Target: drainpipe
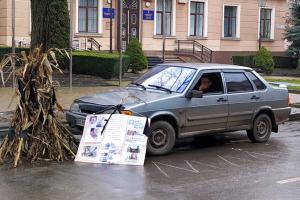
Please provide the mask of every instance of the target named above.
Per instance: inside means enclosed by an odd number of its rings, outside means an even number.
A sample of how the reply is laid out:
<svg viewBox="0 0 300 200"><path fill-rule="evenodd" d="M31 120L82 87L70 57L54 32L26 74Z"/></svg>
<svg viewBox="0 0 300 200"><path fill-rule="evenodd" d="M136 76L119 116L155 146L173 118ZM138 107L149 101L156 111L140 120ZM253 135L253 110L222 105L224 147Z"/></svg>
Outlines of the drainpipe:
<svg viewBox="0 0 300 200"><path fill-rule="evenodd" d="M119 28L120 36L119 41L120 39L119 44L120 42L119 49L120 58L119 65L120 63L119 70L119 86L121 86L122 78L122 52L123 54L122 49L122 35L123 19L123 0L120 0L120 10L119 14L120 12L119 21L120 26Z"/></svg>
<svg viewBox="0 0 300 200"><path fill-rule="evenodd" d="M16 3L15 5L15 0L12 0L12 28L12 54L13 58L12 58L13 74L13 88L14 88L16 84L15 77L15 50L16 46L15 37L15 14L16 10L15 12L16 6L15 8Z"/></svg>
<svg viewBox="0 0 300 200"><path fill-rule="evenodd" d="M70 18L70 36L69 41L70 39L69 43L70 53L69 71L70 75L69 80L70 78L69 82L69 86L72 91L73 79L72 75L73 73L73 67L72 54L72 50L73 34L73 2L74 1L70 0L70 16L69 14Z"/></svg>
<svg viewBox="0 0 300 200"><path fill-rule="evenodd" d="M162 56L163 62L165 62L165 42L166 38L165 29L165 0L163 0L163 4L162 7L163 11L162 26L163 41Z"/></svg>
<svg viewBox="0 0 300 200"><path fill-rule="evenodd" d="M108 52L112 53L112 26L113 28L112 23L113 23L112 20L112 5L113 1L111 0L110 3L110 51Z"/></svg>

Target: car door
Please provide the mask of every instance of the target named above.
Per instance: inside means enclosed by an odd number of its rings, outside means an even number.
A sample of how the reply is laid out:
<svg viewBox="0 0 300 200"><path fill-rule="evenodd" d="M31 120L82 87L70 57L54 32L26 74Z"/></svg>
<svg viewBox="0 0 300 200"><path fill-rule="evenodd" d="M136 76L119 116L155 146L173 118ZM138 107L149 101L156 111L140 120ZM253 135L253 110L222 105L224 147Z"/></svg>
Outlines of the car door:
<svg viewBox="0 0 300 200"><path fill-rule="evenodd" d="M188 92L193 90L199 88L200 81L202 76L209 75L214 75L216 80L214 80L219 86L218 90L203 94L202 98L186 98L186 122L184 128L182 129L183 135L192 135L210 132L225 130L227 126L228 112L228 101L227 96L225 93L223 78L220 70L207 70L205 71L201 71L198 75Z"/></svg>
<svg viewBox="0 0 300 200"><path fill-rule="evenodd" d="M256 74L250 71L247 71L246 74L249 79L252 83L255 88L255 89L257 92L257 104L256 102L255 107L254 109L256 114L258 112L260 108L266 106L267 100L267 98L268 94L266 85L258 78Z"/></svg>
<svg viewBox="0 0 300 200"><path fill-rule="evenodd" d="M252 118L256 107L259 100L259 94L255 91L253 86L251 82L248 78L243 70L224 70L223 73L225 79L226 85L226 89L228 97L229 108L228 125L228 129L247 129L251 126L252 122Z"/></svg>

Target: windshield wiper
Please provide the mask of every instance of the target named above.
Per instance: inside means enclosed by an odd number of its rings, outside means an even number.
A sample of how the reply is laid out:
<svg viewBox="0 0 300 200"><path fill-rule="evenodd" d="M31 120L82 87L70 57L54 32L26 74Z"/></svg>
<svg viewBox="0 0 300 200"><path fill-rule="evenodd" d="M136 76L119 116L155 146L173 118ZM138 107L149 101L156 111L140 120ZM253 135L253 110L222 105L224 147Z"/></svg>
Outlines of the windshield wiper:
<svg viewBox="0 0 300 200"><path fill-rule="evenodd" d="M169 89L161 86L149 84L148 86L158 88L156 89L160 89L166 91L170 93L172 93L172 90Z"/></svg>
<svg viewBox="0 0 300 200"><path fill-rule="evenodd" d="M131 82L130 85L133 85L142 87L143 90L146 90L146 87L143 85L135 82Z"/></svg>

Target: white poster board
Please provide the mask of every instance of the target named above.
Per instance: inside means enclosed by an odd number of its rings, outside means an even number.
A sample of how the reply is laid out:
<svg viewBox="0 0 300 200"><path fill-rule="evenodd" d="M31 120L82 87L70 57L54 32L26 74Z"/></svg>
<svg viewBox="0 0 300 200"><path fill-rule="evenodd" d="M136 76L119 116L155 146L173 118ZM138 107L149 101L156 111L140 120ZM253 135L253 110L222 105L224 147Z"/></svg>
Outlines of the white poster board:
<svg viewBox="0 0 300 200"><path fill-rule="evenodd" d="M147 142L147 137L143 134L146 125L147 119L146 117L129 116L128 115L116 114L112 115L109 121L107 122L109 116L107 113L102 115L88 115L86 118L83 134L78 151L76 156L75 161L80 162L99 163L114 164L137 165L143 165L145 158ZM106 126L102 136L101 133L106 123Z"/></svg>

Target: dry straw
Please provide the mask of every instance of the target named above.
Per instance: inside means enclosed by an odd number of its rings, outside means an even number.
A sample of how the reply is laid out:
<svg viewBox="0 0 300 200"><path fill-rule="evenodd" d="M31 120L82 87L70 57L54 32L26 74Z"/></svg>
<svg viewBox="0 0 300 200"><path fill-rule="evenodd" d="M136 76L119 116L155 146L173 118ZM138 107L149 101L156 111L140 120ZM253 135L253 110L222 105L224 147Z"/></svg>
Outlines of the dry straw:
<svg viewBox="0 0 300 200"><path fill-rule="evenodd" d="M13 159L13 166L17 167L20 162L22 157L26 158L31 161L41 160L51 160L59 162L65 160L74 159L78 145L75 138L56 116L56 111L63 111L56 98L55 87L59 84L54 82L52 78L53 70L57 70L61 72L56 57L56 53L69 56L66 51L55 49L50 49L46 52L42 52L41 48L37 48L27 55L24 51L19 55L9 55L4 57L0 64L0 72L3 87L8 79L15 75L16 85L16 96L19 100L11 122L11 127L7 135L0 145L0 162L3 163L10 158ZM3 75L4 71L9 73L8 78L5 80ZM11 66L15 58L16 67Z"/></svg>

